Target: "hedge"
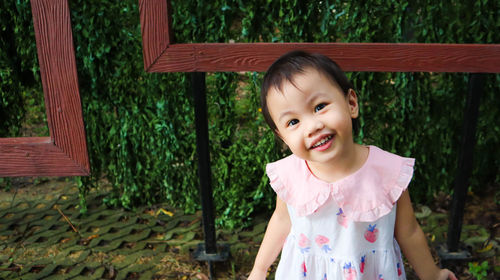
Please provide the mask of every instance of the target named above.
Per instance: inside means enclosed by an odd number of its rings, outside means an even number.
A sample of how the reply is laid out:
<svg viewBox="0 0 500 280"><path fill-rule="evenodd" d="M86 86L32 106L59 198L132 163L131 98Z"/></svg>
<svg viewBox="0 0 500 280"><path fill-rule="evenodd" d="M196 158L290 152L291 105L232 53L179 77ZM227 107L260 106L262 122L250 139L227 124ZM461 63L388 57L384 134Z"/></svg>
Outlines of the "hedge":
<svg viewBox="0 0 500 280"><path fill-rule="evenodd" d="M85 195L104 176L113 188L103 202L111 206L132 208L138 205L166 202L189 213L200 209L195 144L194 110L191 98L190 77L188 73L149 74L144 72L138 7L138 1L70 1L71 16L80 87L93 177L78 178L82 208L85 212ZM211 1L173 0L173 26L176 42L406 42L429 43L499 43L500 9L498 1L413 1L409 4L398 1L319 1L217 0ZM417 159L415 175L411 188L413 200L426 204L438 191L451 192L456 169L467 87L468 73L348 73L361 99L361 133L357 141L380 146L384 149ZM218 225L228 227L246 225L257 212L272 210L274 204L274 196L264 172L265 164L288 154L267 128L260 112L258 93L263 73L208 73L207 79L209 126L214 198ZM3 1L0 5L1 22L0 61L0 137L19 136L31 100L42 98L29 0ZM499 183L500 136L499 111L500 74L488 74L481 104L471 190L480 190L485 186Z"/></svg>

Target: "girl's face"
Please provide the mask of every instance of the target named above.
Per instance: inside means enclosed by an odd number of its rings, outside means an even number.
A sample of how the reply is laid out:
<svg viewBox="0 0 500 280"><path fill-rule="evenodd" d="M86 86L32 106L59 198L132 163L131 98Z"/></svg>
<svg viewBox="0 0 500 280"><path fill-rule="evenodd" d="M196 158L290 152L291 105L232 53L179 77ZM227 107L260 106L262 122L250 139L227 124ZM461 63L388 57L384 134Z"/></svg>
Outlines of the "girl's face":
<svg viewBox="0 0 500 280"><path fill-rule="evenodd" d="M270 89L267 98L267 103L270 115L277 127L277 133L295 155L310 162L328 163L343 155L346 148L352 148L354 144L352 134L352 119L358 117L358 106L357 97L354 91L350 90L346 97L336 82L331 81L324 75L313 69L307 69L304 73L295 75L293 84L285 80L281 92L274 88Z"/></svg>

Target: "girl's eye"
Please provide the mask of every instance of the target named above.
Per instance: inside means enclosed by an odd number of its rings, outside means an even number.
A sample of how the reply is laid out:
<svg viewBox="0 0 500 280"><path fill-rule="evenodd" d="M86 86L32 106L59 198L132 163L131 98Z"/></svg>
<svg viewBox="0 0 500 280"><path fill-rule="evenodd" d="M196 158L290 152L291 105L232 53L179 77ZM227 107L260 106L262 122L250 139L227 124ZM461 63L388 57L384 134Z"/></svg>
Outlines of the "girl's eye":
<svg viewBox="0 0 500 280"><path fill-rule="evenodd" d="M327 104L321 103L317 105L316 105L314 109L314 112L317 112L323 109L326 105Z"/></svg>
<svg viewBox="0 0 500 280"><path fill-rule="evenodd" d="M299 121L297 119L293 119L291 120L287 123L287 125L288 127L296 125Z"/></svg>

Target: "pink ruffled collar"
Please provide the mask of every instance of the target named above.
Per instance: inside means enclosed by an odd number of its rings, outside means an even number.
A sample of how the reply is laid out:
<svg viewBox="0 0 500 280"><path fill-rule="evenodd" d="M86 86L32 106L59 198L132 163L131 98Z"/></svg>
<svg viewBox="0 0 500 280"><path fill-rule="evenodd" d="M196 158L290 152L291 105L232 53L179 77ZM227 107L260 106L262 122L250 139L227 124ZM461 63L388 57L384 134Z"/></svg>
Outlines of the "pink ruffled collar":
<svg viewBox="0 0 500 280"><path fill-rule="evenodd" d="M369 146L369 154L367 160L361 168L352 174L342 179L332 183L326 182L314 176L309 169L305 160L293 155L287 157L267 165L266 170L272 187L280 198L295 209L298 216L305 216L313 213L325 203L331 195L347 217L355 221L366 222L372 222L389 213L411 180L413 173L414 159L402 157L385 151L375 146Z"/></svg>

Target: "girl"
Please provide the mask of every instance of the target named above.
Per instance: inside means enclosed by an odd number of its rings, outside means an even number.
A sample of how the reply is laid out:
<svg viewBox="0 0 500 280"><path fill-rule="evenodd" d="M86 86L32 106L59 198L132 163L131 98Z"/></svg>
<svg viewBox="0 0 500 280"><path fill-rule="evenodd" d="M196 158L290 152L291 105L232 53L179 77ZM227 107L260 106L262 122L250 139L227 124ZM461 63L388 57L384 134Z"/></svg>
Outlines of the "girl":
<svg viewBox="0 0 500 280"><path fill-rule="evenodd" d="M323 55L294 51L283 56L273 63L265 75L261 91L262 110L267 123L280 139L286 144L293 154L285 158L267 165L266 170L271 186L277 194L276 207L270 220L249 279L265 279L267 271L282 249L280 262L276 272L276 279L405 279L400 247L421 279L457 279L449 270L438 268L434 263L424 235L415 218L407 188L413 173L414 159L397 156L374 146L365 146L354 143L352 133L358 129L357 120L359 109L357 96L352 86L336 63Z"/></svg>

